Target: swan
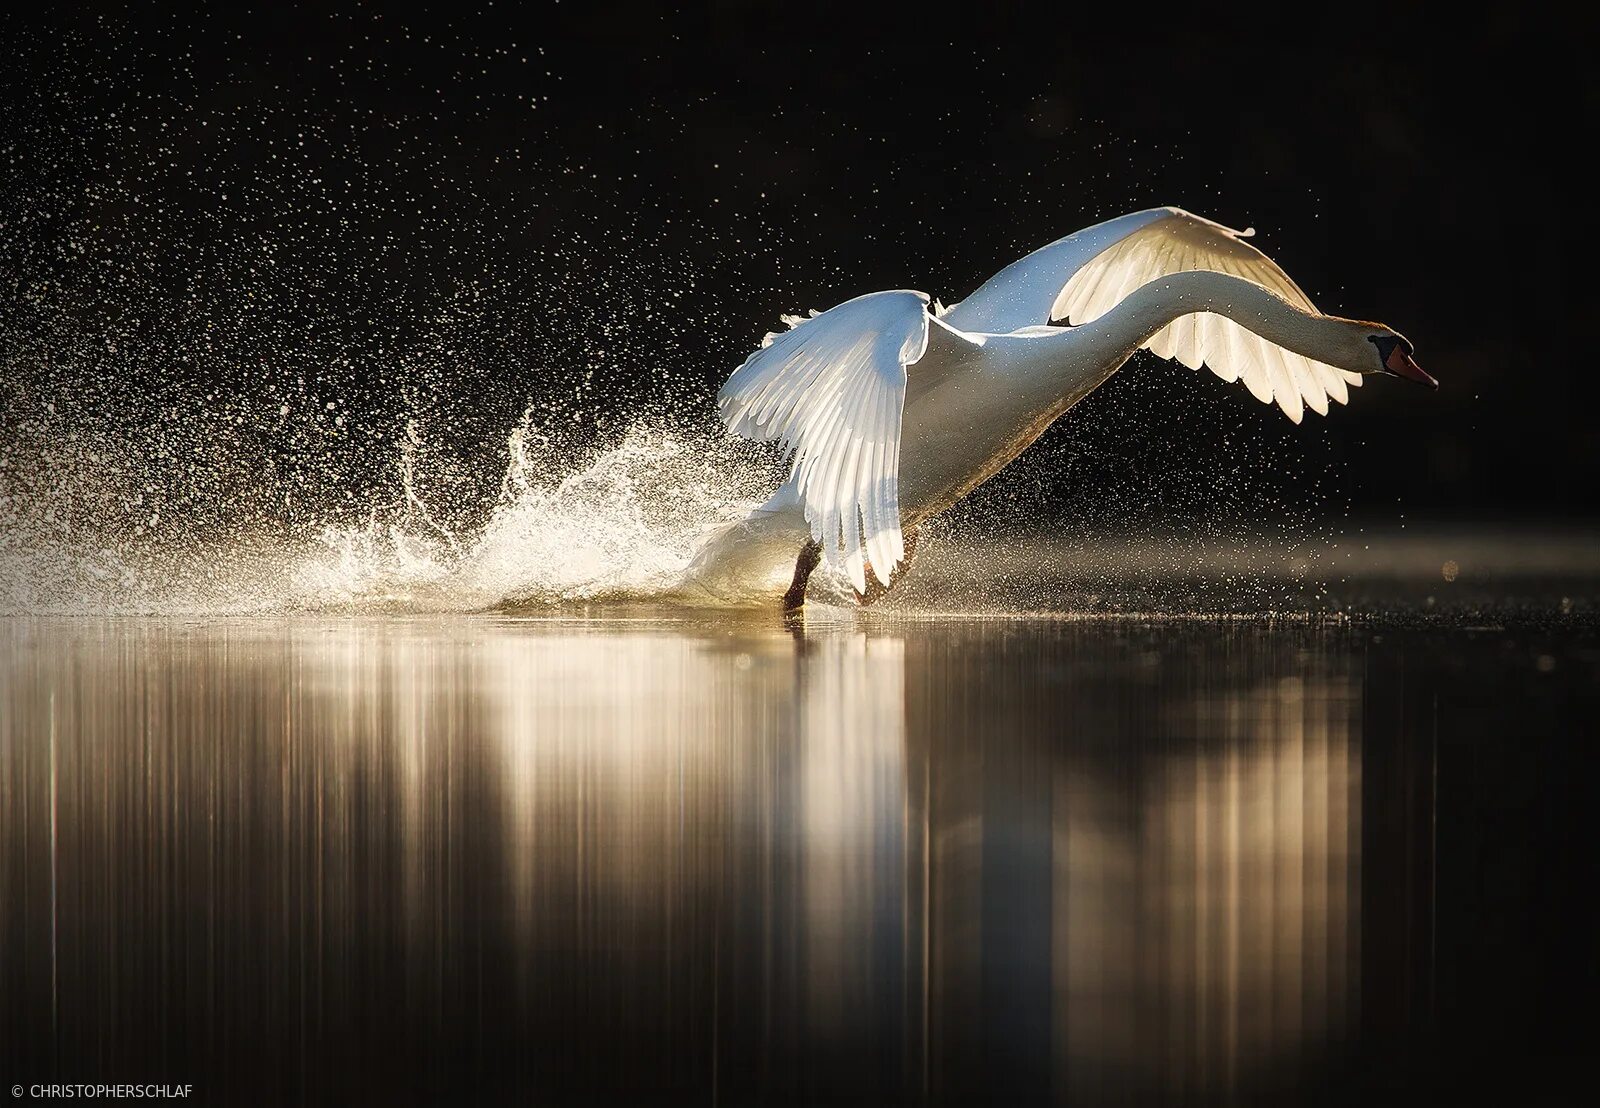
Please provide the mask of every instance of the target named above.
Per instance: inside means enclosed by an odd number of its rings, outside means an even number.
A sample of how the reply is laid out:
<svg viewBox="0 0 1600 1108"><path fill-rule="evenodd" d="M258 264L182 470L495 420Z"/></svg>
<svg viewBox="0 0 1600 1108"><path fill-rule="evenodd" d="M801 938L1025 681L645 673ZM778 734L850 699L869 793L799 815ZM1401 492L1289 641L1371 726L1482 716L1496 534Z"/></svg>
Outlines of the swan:
<svg viewBox="0 0 1600 1108"><path fill-rule="evenodd" d="M768 501L709 539L690 564L687 579L705 593L726 595L764 566L775 592L790 557L796 559L782 603L787 611L802 607L810 575L823 558L844 571L863 605L894 587L915 554L916 528L1004 468L1059 417L1144 349L1243 386L1298 423L1307 407L1323 416L1369 373L1386 373L1436 388L1438 382L1413 361L1414 345L1387 325L1322 314L1280 266L1244 240L1252 235L1169 206L1131 213L1078 231L1015 261L958 304L945 307L920 291L898 290L866 294L806 318L784 316L788 331L770 335L728 379L716 398L723 422L734 435L778 443L792 459L788 479Z"/></svg>

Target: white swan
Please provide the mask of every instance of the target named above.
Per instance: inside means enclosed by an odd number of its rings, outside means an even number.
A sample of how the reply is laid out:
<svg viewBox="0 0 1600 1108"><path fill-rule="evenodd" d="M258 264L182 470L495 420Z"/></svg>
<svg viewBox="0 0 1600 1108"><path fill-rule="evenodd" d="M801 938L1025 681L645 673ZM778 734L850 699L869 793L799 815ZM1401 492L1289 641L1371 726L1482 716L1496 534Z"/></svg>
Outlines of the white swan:
<svg viewBox="0 0 1600 1108"><path fill-rule="evenodd" d="M1412 344L1386 325L1323 315L1281 268L1242 239L1250 236L1169 206L1123 216L1072 234L1013 263L960 303L945 309L918 291L888 291L861 296L806 319L784 317L791 329L768 339L726 382L717 401L729 430L752 439L779 442L794 455L790 478L768 502L708 543L690 568L688 580L713 593L763 559L798 557L784 605L799 607L811 572L822 555L844 570L865 603L887 591L913 550L917 523L943 510L1008 464L1059 417L1144 348L1244 386L1298 423L1306 407L1326 415L1329 398L1343 404L1366 373L1383 372L1438 386L1412 359Z"/></svg>

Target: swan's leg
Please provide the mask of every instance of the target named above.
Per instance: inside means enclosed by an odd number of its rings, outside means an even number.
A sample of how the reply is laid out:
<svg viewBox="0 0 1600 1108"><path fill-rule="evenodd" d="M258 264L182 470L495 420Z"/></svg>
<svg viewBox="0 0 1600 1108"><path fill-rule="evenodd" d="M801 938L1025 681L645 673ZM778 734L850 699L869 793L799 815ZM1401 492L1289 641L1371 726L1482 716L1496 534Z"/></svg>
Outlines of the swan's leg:
<svg viewBox="0 0 1600 1108"><path fill-rule="evenodd" d="M856 598L859 606L866 607L876 602L893 589L908 571L916 552L917 544L917 531L913 527L904 532L904 556L891 573L890 582L886 587L869 571L867 575L867 589L865 594L858 594Z"/></svg>
<svg viewBox="0 0 1600 1108"><path fill-rule="evenodd" d="M798 556L791 585L783 599L783 611L788 612L796 611L803 607L809 578L821 559L822 547L813 539L807 539Z"/></svg>

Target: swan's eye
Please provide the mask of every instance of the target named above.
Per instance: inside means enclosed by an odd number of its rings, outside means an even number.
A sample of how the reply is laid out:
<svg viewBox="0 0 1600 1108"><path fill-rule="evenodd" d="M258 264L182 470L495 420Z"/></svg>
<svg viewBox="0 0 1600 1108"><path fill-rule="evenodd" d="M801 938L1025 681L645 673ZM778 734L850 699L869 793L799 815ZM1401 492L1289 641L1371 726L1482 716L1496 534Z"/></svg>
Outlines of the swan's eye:
<svg viewBox="0 0 1600 1108"><path fill-rule="evenodd" d="M1404 354L1408 357L1414 354L1414 347L1410 342L1401 337L1392 335L1371 335L1368 340L1377 347L1381 359L1386 363L1397 346L1402 350Z"/></svg>
<svg viewBox="0 0 1600 1108"><path fill-rule="evenodd" d="M1389 335L1373 335L1368 338L1377 348L1380 361L1387 364L1389 358L1401 341L1397 337ZM1409 349L1405 353L1410 354Z"/></svg>

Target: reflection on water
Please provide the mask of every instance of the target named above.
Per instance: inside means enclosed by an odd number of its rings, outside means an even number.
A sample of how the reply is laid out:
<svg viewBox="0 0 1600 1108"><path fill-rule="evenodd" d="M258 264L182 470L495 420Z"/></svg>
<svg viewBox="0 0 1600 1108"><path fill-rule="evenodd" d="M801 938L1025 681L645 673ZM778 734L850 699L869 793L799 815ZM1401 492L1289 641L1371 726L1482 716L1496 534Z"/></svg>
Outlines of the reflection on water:
<svg viewBox="0 0 1600 1108"><path fill-rule="evenodd" d="M1348 627L1019 621L790 627L642 618L584 621L10 622L0 626L0 1038L16 1081L162 1080L249 1101L533 1095L560 1102L672 1095L725 1103L1224 1096L1339 1080L1375 1033L1397 1043L1434 1008L1436 690L1389 680L1411 655Z"/></svg>

